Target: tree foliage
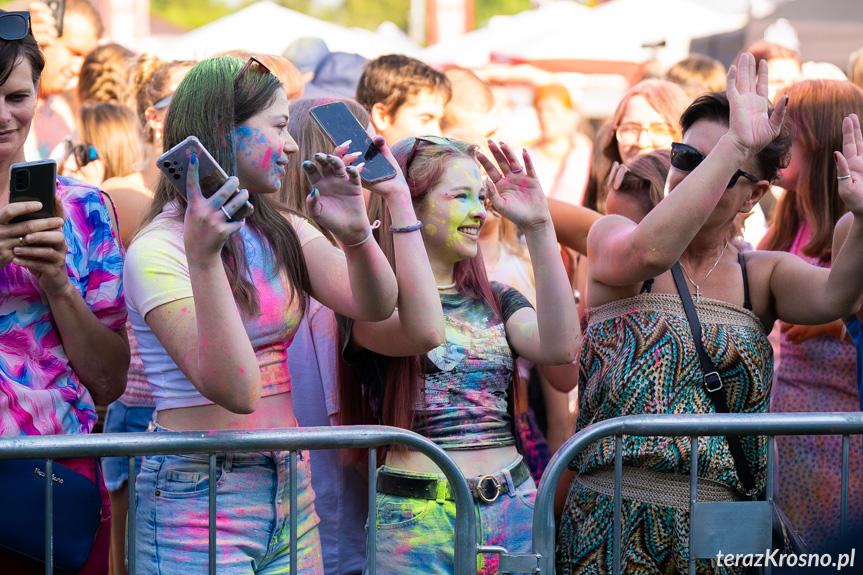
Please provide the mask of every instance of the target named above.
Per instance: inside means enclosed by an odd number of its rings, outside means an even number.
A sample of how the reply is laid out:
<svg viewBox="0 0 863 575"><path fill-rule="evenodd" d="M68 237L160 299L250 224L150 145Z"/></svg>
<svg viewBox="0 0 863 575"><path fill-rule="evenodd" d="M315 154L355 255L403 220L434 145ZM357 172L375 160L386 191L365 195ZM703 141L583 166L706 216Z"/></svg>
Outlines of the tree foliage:
<svg viewBox="0 0 863 575"><path fill-rule="evenodd" d="M232 13L237 9L217 0L150 0L150 9L152 14L167 22L188 30L196 28L223 17Z"/></svg>

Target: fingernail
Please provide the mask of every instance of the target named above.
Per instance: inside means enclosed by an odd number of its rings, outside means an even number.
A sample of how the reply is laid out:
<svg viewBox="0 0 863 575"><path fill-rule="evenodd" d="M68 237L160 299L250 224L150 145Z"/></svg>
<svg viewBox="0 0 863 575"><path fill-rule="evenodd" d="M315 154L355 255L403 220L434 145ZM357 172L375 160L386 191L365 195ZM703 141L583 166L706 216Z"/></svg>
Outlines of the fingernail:
<svg viewBox="0 0 863 575"><path fill-rule="evenodd" d="M313 197L315 197L318 192L317 191L316 187L315 186L312 190L310 195Z"/></svg>
<svg viewBox="0 0 863 575"><path fill-rule="evenodd" d="M193 152L190 159L190 164L195 164L197 163L197 159L196 154L197 153Z"/></svg>
<svg viewBox="0 0 863 575"><path fill-rule="evenodd" d="M365 162L362 162L354 166L357 170L361 170L365 165Z"/></svg>
<svg viewBox="0 0 863 575"><path fill-rule="evenodd" d="M839 156L837 151L834 151L833 154L834 161L838 163L839 159Z"/></svg>
<svg viewBox="0 0 863 575"><path fill-rule="evenodd" d="M350 139L342 143L339 147L345 147L349 146L352 142L352 140Z"/></svg>

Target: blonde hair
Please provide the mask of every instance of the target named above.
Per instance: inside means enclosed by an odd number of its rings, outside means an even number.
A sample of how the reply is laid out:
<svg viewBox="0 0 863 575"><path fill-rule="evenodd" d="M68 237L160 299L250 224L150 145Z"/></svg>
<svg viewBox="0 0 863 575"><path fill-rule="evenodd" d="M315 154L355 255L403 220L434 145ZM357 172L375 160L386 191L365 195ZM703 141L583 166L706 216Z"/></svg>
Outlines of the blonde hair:
<svg viewBox="0 0 863 575"><path fill-rule="evenodd" d="M77 95L79 103L91 101L100 102L122 102L124 99L127 71L130 62L134 56L133 52L119 44L115 43L97 47L86 56L83 62L79 76Z"/></svg>
<svg viewBox="0 0 863 575"><path fill-rule="evenodd" d="M125 105L108 102L87 102L79 110L79 121L82 143L95 147L105 167L105 179L127 176L135 172L135 164L141 154L141 145L135 113Z"/></svg>
<svg viewBox="0 0 863 575"><path fill-rule="evenodd" d="M142 140L146 143L151 144L155 142L156 134L146 119L146 111L157 102L169 95L171 72L178 68L191 68L195 63L191 61L166 61L152 54L142 54L135 58L129 65L127 80L127 91L125 98L126 105L136 111L141 133Z"/></svg>
<svg viewBox="0 0 863 575"><path fill-rule="evenodd" d="M849 60L847 71L847 75L849 80L860 88L863 88L863 47L862 47L851 54Z"/></svg>

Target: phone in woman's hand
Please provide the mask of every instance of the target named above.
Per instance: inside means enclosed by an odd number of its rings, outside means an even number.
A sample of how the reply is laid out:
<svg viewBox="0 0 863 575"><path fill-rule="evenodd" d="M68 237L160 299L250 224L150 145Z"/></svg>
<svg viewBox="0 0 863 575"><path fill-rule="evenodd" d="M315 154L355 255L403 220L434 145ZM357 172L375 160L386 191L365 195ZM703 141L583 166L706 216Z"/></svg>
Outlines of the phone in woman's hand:
<svg viewBox="0 0 863 575"><path fill-rule="evenodd" d="M171 183L186 197L187 172L192 153L195 153L199 164L199 184L204 197L209 198L214 194L226 183L228 176L203 145L196 136L190 136L163 154L156 160L157 166L166 176ZM229 220L234 222L242 220L252 214L254 207L248 201L235 212ZM227 203L232 198L228 198Z"/></svg>
<svg viewBox="0 0 863 575"><path fill-rule="evenodd" d="M54 160L41 160L43 161L26 162L13 164L10 169L10 203L36 201L41 202L42 206L40 210L21 215L11 219L9 223L16 223L33 220L54 217L55 213L54 206L56 191L56 181L57 165Z"/></svg>

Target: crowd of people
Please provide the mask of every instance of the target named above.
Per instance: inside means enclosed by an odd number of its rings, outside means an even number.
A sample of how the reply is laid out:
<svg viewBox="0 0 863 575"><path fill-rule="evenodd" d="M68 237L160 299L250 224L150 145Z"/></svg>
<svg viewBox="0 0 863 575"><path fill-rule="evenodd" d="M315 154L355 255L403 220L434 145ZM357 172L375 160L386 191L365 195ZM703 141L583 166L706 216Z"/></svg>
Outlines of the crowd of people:
<svg viewBox="0 0 863 575"><path fill-rule="evenodd" d="M861 51L851 57L848 80L807 75L795 51L759 40L728 66L695 54L655 78L645 78L626 91L611 117L591 131L571 90L553 80L535 87L532 100L539 137L530 142L511 137L500 87L482 71L437 69L403 54L372 59L332 52L318 39L301 39L279 55L227 51L201 61L167 61L106 42L99 12L88 0L67 0L61 36L49 6L34 2L28 12L0 12L0 173L26 161L54 159L58 170L53 206L14 197L12 182L0 179L0 436L106 433L281 429L293 427L380 424L416 431L444 449L467 478L475 503L479 544L529 553L536 492L549 459L573 434L608 418L637 414L844 412L863 410L863 159ZM100 488L100 515L77 573L123 575L132 551L140 574L205 572L209 564L209 485L216 483L219 573L286 573L294 557L302 574L350 575L366 569L367 452L301 451L293 478L288 452L230 452L217 455L215 477L207 455L152 455L136 458L133 477L126 458L64 458L55 463ZM622 569L626 573L684 573L689 566L689 438L623 437ZM452 573L455 512L452 490L434 462L416 451L392 445L377 468L376 565L381 574ZM581 452L558 487L556 567L561 574L611 573L614 443L607 439ZM839 539L842 444L837 437L778 437L774 496L811 551L826 550ZM699 501L743 501L764 493L769 455L765 437L714 437L698 441ZM360 154L324 135L312 115L314 107L343 101L396 176L366 182ZM156 166L156 158L194 135L230 178L207 196L199 172L206 158L193 154L179 187ZM850 451L848 527L863 530L863 445L855 435ZM0 573L44 573L44 564L4 540L0 529ZM705 385L693 332L716 368L720 393ZM697 573L743 573L743 568L699 558ZM127 537L129 482L136 488L136 540ZM497 573L497 554L478 555L477 573ZM297 547L291 549L290 514L297 518ZM697 311L695 328L685 311L690 300ZM291 482L298 490L297 509L290 509ZM27 218L45 208L54 216Z"/></svg>

